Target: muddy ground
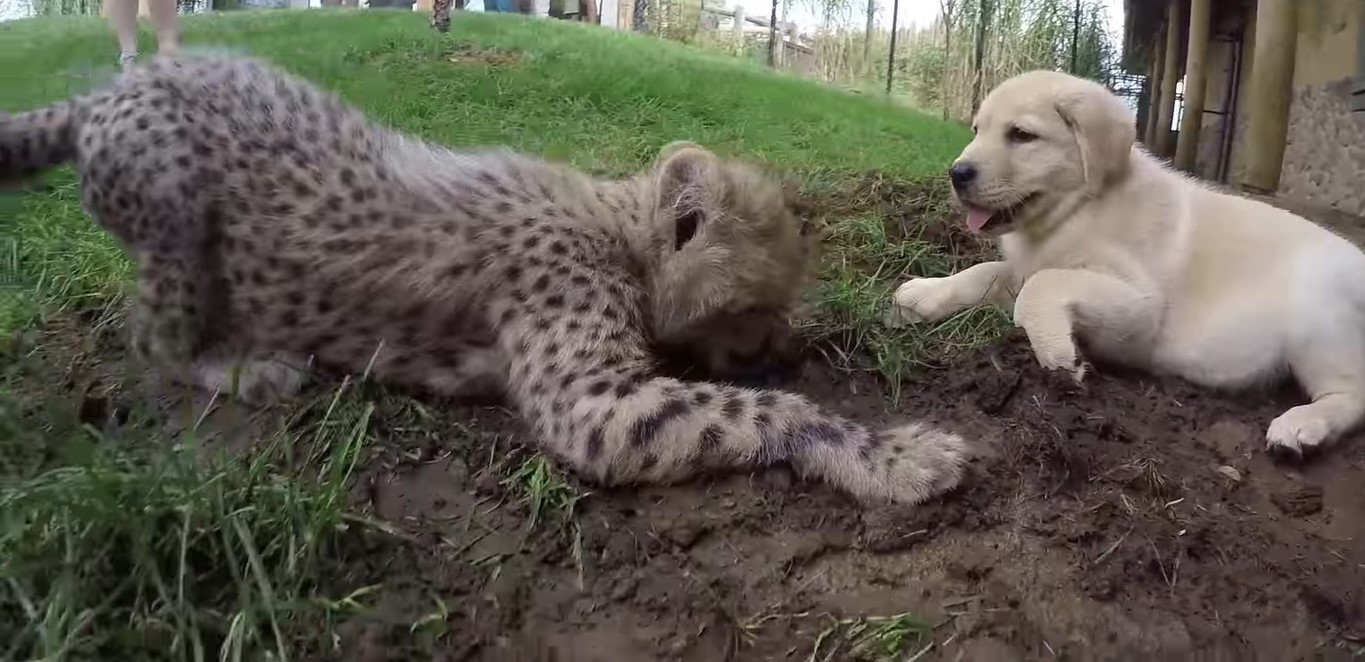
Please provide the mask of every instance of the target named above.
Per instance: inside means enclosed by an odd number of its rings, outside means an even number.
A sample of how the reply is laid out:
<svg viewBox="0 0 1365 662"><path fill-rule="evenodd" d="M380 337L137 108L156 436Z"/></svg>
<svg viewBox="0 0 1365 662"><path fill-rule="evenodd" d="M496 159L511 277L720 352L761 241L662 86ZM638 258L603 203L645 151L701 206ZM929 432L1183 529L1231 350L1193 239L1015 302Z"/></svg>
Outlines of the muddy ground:
<svg viewBox="0 0 1365 662"><path fill-rule="evenodd" d="M833 660L860 659L980 660L1089 659L1350 659L1365 649L1365 443L1356 437L1300 466L1276 464L1262 449L1263 428L1300 397L1295 391L1233 395L1208 393L1177 382L1099 369L1079 388L1042 373L1018 331L992 347L963 353L940 369L913 374L896 403L873 377L834 370L814 351L789 387L859 421L888 424L912 418L936 422L973 438L982 456L958 491L923 506L865 508L823 485L801 482L784 468L669 487L609 490L573 482L583 494L570 521L546 515L534 529L507 476L529 453L522 427L500 407L381 399L373 429L376 448L353 493L354 507L392 526L397 535L357 534L334 578L340 588L380 584L373 615L342 625L336 651L317 651L316 660ZM919 624L890 656L874 657L867 634L888 622L856 623L855 618L908 614ZM70 378L70 389L88 389L89 378Z"/></svg>
<svg viewBox="0 0 1365 662"><path fill-rule="evenodd" d="M959 356L943 368L914 375L896 403L873 378L835 370L815 353L789 387L861 421L893 423L910 417L935 421L975 439L983 456L960 490L921 507L864 508L825 486L800 482L784 469L663 488L604 490L578 484L589 495L577 504L578 531L548 528L525 537L525 509L492 506L511 500L490 446L516 448L522 432L508 414L489 407L451 415L471 425L463 441L432 436L413 459L370 471L361 504L419 540L366 569L395 589L384 596L383 619L351 628L343 648L356 660L407 659L413 655L476 660L829 660L856 659L1022 660L1027 659L1351 659L1365 652L1365 443L1357 437L1299 466L1276 463L1263 450L1263 431L1271 420L1302 397L1291 387L1273 393L1213 394L1173 381L1100 369L1080 389L1043 374L1017 330L999 344ZM883 617L911 613L924 629L905 638L898 652L877 659L858 617ZM452 604L444 637L406 650L412 618L431 611L432 594ZM951 231L935 242L961 243Z"/></svg>
<svg viewBox="0 0 1365 662"><path fill-rule="evenodd" d="M933 629L905 649L914 652L933 644L921 659L1191 659L1349 659L1365 632L1365 447L1354 440L1304 467L1276 466L1260 447L1263 427L1295 398L1294 394L1214 397L1179 383L1100 372L1080 390L1041 374L1021 336L1015 334L999 346L962 356L951 368L914 378L902 401L890 407L877 383L838 374L812 360L794 388L849 416L887 422L910 416L939 422L976 438L986 455L962 489L933 504L867 510L823 486L801 483L782 469L682 486L593 492L579 503L580 551L575 555L571 536L547 529L523 542L524 512L494 505L510 497L499 483L489 446L515 444L520 433L512 418L492 408L467 412L472 434L459 442L432 437L427 444L392 449L411 458L369 471L361 502L415 540L363 571L388 583L379 620L350 628L344 650L355 659L407 659L436 650L440 659L517 660L810 660L818 636L839 618L912 613ZM432 609L432 594L450 601L449 633L433 648L410 649L409 624ZM834 650L836 635L826 637L816 659L851 659L848 650Z"/></svg>

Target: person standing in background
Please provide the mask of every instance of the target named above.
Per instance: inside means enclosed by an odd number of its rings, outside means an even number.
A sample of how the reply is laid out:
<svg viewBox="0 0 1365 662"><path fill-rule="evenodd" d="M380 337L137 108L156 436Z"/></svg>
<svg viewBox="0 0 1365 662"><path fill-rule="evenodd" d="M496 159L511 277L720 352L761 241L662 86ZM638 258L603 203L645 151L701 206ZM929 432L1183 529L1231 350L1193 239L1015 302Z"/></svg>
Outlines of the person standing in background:
<svg viewBox="0 0 1365 662"><path fill-rule="evenodd" d="M140 2L145 2L156 33L159 54L168 55L175 55L180 45L180 29L177 4L176 0L104 0L104 10L116 34L120 48L119 64L125 70L134 65L138 56L138 11Z"/></svg>

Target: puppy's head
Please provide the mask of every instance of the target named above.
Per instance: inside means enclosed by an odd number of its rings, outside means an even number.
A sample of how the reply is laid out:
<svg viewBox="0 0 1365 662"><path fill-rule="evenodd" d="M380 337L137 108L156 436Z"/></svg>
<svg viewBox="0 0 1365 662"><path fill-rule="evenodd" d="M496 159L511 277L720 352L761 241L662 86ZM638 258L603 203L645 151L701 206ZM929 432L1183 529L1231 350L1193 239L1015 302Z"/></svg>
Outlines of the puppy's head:
<svg viewBox="0 0 1365 662"><path fill-rule="evenodd" d="M1134 117L1116 96L1098 83L1058 72L1034 71L1015 76L996 87L983 102L972 124L975 136L948 171L957 199L967 211L967 224L972 231L999 235L1051 222L1077 202L1092 197L1126 173L1136 136Z"/></svg>

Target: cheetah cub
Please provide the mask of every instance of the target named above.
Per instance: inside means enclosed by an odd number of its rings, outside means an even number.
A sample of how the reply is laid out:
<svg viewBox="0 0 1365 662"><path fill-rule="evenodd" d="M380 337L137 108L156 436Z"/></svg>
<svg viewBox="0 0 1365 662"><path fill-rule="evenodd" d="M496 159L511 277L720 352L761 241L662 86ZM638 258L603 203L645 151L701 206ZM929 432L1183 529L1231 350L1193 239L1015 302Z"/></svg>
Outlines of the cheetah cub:
<svg viewBox="0 0 1365 662"><path fill-rule="evenodd" d="M368 370L379 382L451 396L499 395L514 406L543 447L586 478L605 484L674 482L708 471L754 469L781 462L865 499L917 503L956 485L969 454L962 438L920 423L877 432L828 413L796 394L664 377L656 369L654 348L675 341L724 345L726 337L688 337L718 319L779 315L796 302L808 267L808 244L779 184L747 165L726 161L689 142L667 146L648 173L614 182L508 150L454 151L378 126L331 94L261 61L227 56L153 60L86 95L0 121L0 181L13 180L74 160L85 211L117 238L138 264L138 300L131 321L134 350L174 380L264 403L297 391L310 364L355 373Z"/></svg>

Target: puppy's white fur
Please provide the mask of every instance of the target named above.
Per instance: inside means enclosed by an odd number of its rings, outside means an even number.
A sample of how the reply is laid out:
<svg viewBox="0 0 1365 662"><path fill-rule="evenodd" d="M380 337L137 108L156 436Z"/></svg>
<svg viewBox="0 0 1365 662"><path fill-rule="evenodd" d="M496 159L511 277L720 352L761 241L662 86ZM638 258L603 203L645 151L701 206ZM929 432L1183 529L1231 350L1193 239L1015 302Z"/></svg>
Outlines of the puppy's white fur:
<svg viewBox="0 0 1365 662"><path fill-rule="evenodd" d="M1037 71L1002 82L984 101L976 118L976 136L955 163L974 166L977 176L957 190L959 202L978 213L1001 211L996 228L1004 261L979 264L946 278L914 278L897 289L889 316L893 322L935 321L983 301L1013 308L1014 322L1023 327L1042 366L1069 370L1080 380L1086 369L1076 350L1078 338L1096 358L1185 379L1211 388L1243 388L1293 376L1312 400L1273 419L1266 433L1267 448L1300 454L1305 450L1335 441L1365 418L1365 255L1350 242L1301 217L1263 203L1214 190L1173 171L1136 146L1133 117L1114 95L1098 84L1061 73Z"/></svg>

